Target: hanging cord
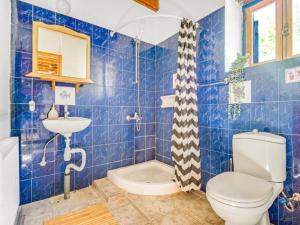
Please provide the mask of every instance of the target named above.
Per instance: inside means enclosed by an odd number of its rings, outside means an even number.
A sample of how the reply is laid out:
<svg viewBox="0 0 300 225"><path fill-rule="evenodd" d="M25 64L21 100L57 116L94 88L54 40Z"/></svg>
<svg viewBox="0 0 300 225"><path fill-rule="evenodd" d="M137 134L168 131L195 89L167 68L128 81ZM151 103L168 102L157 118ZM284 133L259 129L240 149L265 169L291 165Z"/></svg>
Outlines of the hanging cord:
<svg viewBox="0 0 300 225"><path fill-rule="evenodd" d="M46 149L49 143L53 141L58 135L61 135L58 133L54 135L55 136L51 138L45 145L43 151L43 157L40 163L38 164L43 167L46 166L46 158L45 160L46 154Z"/></svg>
<svg viewBox="0 0 300 225"><path fill-rule="evenodd" d="M294 193L292 197L288 198L284 191L281 192L281 193L283 197L280 197L279 199L280 203L284 205L284 206L288 212L293 212L295 211L295 207L293 203L294 202L300 203L300 194L298 193Z"/></svg>

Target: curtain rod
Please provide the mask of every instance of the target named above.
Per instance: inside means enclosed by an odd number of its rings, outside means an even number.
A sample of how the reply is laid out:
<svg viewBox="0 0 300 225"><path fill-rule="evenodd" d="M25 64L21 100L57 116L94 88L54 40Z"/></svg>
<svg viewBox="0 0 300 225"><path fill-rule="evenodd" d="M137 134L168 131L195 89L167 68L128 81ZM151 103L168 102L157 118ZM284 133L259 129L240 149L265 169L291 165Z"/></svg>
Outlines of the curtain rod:
<svg viewBox="0 0 300 225"><path fill-rule="evenodd" d="M181 20L184 18L175 15L163 14L152 14L154 15L149 15L138 17L127 22L121 25L118 25L115 30L110 32L110 35L111 37L115 35L114 34L130 24L133 23L137 22L144 19L155 18L167 18ZM198 28L199 24L197 23L196 23Z"/></svg>

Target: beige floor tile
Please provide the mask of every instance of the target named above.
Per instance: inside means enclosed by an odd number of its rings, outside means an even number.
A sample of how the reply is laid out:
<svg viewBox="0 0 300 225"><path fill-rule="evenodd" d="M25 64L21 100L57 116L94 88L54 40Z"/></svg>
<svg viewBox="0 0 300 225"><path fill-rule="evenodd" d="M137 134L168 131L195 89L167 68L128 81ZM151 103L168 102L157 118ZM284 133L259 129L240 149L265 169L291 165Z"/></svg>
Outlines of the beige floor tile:
<svg viewBox="0 0 300 225"><path fill-rule="evenodd" d="M46 215L44 216L37 217L35 216L31 217L27 216L24 217L23 225L43 225L43 223L46 219L47 220L51 219L51 217Z"/></svg>
<svg viewBox="0 0 300 225"><path fill-rule="evenodd" d="M101 191L105 198L108 198L112 196L122 194L126 194L126 192L118 187L112 183L107 179L102 179L97 181L96 180L94 187Z"/></svg>
<svg viewBox="0 0 300 225"><path fill-rule="evenodd" d="M177 210L173 211L160 218L153 221L152 222L153 225L199 225L199 221L196 220L196 219L189 215L183 212L181 212Z"/></svg>
<svg viewBox="0 0 300 225"><path fill-rule="evenodd" d="M176 194L164 196L144 196L129 194L119 188L107 179L102 179L95 182L94 187L85 188L71 193L71 198L65 201L62 195L56 196L49 199L22 206L22 212L20 225L41 225L44 220L73 211L81 209L93 204L100 203L106 205L111 212L118 221L120 225L204 225L223 225L224 223L214 212L207 201L204 193L198 192L185 193L181 192Z"/></svg>
<svg viewBox="0 0 300 225"><path fill-rule="evenodd" d="M22 215L24 215L28 217L40 217L45 216L47 215L52 216L51 201L50 199L46 199L46 200L39 201L29 204L23 205L22 208Z"/></svg>
<svg viewBox="0 0 300 225"><path fill-rule="evenodd" d="M126 206L125 206L111 210L111 212L120 225L145 225L150 223L150 221L139 211L133 206L132 205L128 205Z"/></svg>
<svg viewBox="0 0 300 225"><path fill-rule="evenodd" d="M161 197L143 196L141 197L130 201L136 206L136 207L142 211L147 218L151 220L154 218L160 218L160 217L169 213L176 209L175 206L174 202L168 197Z"/></svg>

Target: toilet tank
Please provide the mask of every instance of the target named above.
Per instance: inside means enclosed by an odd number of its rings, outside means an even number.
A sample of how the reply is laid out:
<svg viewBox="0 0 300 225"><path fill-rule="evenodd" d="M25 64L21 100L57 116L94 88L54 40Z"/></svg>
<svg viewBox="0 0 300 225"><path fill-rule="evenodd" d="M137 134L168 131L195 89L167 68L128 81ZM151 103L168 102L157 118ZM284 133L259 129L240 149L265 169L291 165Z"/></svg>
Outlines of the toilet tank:
<svg viewBox="0 0 300 225"><path fill-rule="evenodd" d="M259 132L256 130L251 131L253 132L248 132L237 134L233 136L233 153L234 171L244 173L258 177L273 182L281 182L285 181L286 177L286 139L280 136L264 132Z"/></svg>

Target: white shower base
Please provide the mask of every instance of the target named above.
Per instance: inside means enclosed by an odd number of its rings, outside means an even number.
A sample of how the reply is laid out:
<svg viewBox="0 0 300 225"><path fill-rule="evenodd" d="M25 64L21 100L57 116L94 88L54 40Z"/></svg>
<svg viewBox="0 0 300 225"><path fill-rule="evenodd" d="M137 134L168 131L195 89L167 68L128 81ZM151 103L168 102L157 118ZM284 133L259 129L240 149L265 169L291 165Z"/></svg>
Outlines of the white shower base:
<svg viewBox="0 0 300 225"><path fill-rule="evenodd" d="M108 178L115 184L121 188L132 194L145 195L166 195L175 193L181 191L173 181L174 168L170 166L155 160L152 161L150 161L117 169L108 171Z"/></svg>

